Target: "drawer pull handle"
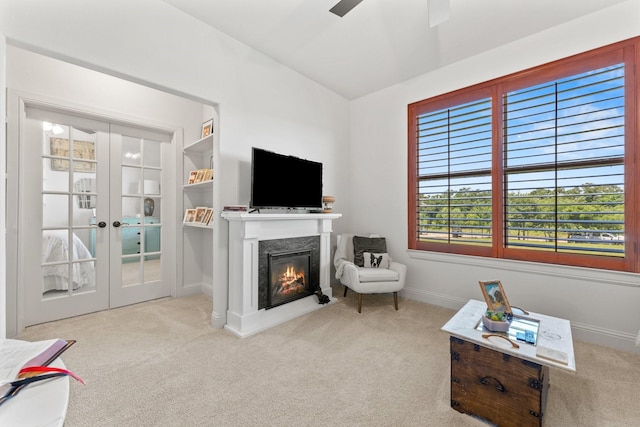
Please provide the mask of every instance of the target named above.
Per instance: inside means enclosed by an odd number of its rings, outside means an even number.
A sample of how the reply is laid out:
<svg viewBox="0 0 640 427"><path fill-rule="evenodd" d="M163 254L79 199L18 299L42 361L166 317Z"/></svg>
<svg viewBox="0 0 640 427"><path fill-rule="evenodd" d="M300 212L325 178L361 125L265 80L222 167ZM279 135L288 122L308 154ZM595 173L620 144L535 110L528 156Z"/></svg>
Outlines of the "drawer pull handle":
<svg viewBox="0 0 640 427"><path fill-rule="evenodd" d="M492 379L496 384L496 389L501 392L505 391L504 387L500 382L499 380L492 376L488 376L481 378L480 381L482 384L487 385L489 384L489 379Z"/></svg>
<svg viewBox="0 0 640 427"><path fill-rule="evenodd" d="M502 335L496 334L483 334L482 337L486 339L488 339L491 337L498 337L503 339L507 341L511 344L513 348L519 349L520 347L519 345L508 338Z"/></svg>

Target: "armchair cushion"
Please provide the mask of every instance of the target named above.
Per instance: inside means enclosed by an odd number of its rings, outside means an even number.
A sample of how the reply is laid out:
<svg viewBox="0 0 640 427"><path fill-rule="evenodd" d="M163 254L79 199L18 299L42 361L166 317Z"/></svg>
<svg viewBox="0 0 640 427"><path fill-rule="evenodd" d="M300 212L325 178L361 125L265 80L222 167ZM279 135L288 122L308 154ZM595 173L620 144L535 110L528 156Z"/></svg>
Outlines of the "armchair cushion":
<svg viewBox="0 0 640 427"><path fill-rule="evenodd" d="M384 237L371 237L353 236L354 258L354 263L359 267L364 267L364 258L363 256L364 252L379 253L387 253L386 240Z"/></svg>
<svg viewBox="0 0 640 427"><path fill-rule="evenodd" d="M394 282L400 280L400 276L399 272L386 268L382 269L372 268L358 268L358 278L360 283L381 282Z"/></svg>
<svg viewBox="0 0 640 427"><path fill-rule="evenodd" d="M390 256L386 253L381 253L363 252L364 264L364 268L389 268L390 260Z"/></svg>

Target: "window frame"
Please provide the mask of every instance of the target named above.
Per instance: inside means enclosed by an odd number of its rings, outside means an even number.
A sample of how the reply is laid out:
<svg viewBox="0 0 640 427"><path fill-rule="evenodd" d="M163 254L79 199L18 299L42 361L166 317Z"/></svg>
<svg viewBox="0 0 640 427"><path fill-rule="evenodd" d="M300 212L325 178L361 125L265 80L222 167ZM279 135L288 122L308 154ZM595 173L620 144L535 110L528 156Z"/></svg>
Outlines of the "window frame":
<svg viewBox="0 0 640 427"><path fill-rule="evenodd" d="M640 84L636 77L640 52L640 36L491 80L413 103L408 106L408 249L527 261L634 272L640 272L640 259L637 242L640 231L640 215L636 214L640 203L636 182L640 176L637 170L639 149L635 147L637 140L640 144L638 108ZM615 64L624 63L625 70L624 83L625 134L624 139L624 198L625 256L616 258L598 255L579 254L508 247L504 244L505 234L504 194L503 131L503 96L512 91L563 78ZM491 167L492 209L492 243L488 247L442 242L426 242L418 240L418 187L420 183L418 173L418 153L419 139L417 135L418 117L424 114L461 105L484 97L490 97L492 108L492 163Z"/></svg>

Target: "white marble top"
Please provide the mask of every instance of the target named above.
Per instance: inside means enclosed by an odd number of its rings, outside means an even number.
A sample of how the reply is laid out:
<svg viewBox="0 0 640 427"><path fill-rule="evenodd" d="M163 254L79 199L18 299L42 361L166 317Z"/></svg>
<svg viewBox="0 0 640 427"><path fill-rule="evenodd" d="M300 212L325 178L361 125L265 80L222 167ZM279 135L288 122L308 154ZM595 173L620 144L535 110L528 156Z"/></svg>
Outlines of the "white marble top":
<svg viewBox="0 0 640 427"><path fill-rule="evenodd" d="M476 328L487 308L485 301L470 300L440 329L454 336L470 342L546 366L555 367L573 372L576 372L575 359L570 322L566 320L531 312L524 317L539 320L538 340L535 346L520 341L516 342L519 348L514 347L506 339L493 336L486 338L482 336L490 333L481 331ZM558 360L566 358L566 363L554 360ZM540 357L546 353L547 357Z"/></svg>

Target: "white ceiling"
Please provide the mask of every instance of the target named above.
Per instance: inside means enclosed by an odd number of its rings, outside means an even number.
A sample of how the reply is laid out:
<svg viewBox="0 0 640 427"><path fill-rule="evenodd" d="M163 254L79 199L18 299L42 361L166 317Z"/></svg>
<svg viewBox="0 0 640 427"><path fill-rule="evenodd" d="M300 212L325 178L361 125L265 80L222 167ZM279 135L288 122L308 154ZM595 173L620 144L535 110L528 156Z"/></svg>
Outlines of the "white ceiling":
<svg viewBox="0 0 640 427"><path fill-rule="evenodd" d="M339 0L163 0L175 7L267 55L348 99L354 99L468 57L627 0L450 0L450 18L434 28L429 28L428 19L427 0L364 0L342 18L328 12Z"/></svg>

